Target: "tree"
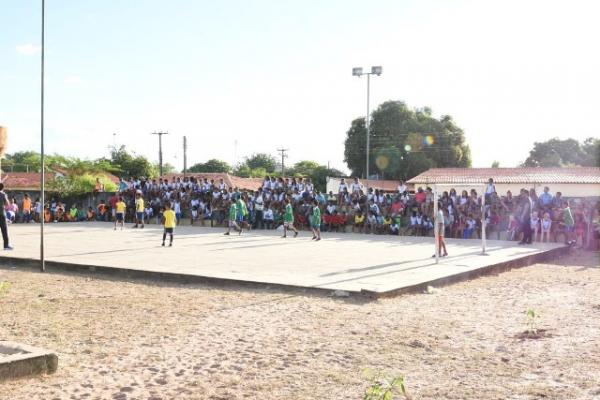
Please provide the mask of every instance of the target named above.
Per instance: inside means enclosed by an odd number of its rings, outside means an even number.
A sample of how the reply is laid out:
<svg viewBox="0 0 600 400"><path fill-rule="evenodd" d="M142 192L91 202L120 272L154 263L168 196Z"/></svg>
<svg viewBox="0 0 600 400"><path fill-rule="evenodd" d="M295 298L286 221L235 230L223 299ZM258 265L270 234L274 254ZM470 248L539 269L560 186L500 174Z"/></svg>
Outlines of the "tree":
<svg viewBox="0 0 600 400"><path fill-rule="evenodd" d="M231 166L224 161L216 159L211 159L203 163L198 163L189 168L188 171L194 173L227 173L231 172Z"/></svg>
<svg viewBox="0 0 600 400"><path fill-rule="evenodd" d="M454 122L450 116L442 116L439 120L432 117L430 108L411 110L402 101L386 101L373 112L370 130L370 160L369 171L377 172L383 176L394 179L409 179L432 167L469 167L471 163L470 150L465 141L464 133ZM345 161L355 176L364 176L366 157L366 133L365 118L358 118L352 122L345 141Z"/></svg>
<svg viewBox="0 0 600 400"><path fill-rule="evenodd" d="M296 163L289 171L289 175L293 176L310 177L317 190L321 191L325 191L328 176L335 177L344 177L344 173L334 168L329 168L324 165L319 165L317 162L306 160Z"/></svg>
<svg viewBox="0 0 600 400"><path fill-rule="evenodd" d="M533 148L530 152L528 157L522 165L526 167L552 167L575 166L599 166L600 154L600 139L588 138L582 144L576 140L571 138L563 140L556 138L543 142L535 142Z"/></svg>
<svg viewBox="0 0 600 400"><path fill-rule="evenodd" d="M124 145L119 148L114 148L111 152L111 164L116 168L118 173L124 177L141 177L152 178L158 176L158 171L155 165L154 165L146 158L142 156L135 156L128 153Z"/></svg>
<svg viewBox="0 0 600 400"><path fill-rule="evenodd" d="M164 163L163 166L163 174L166 174L177 173L176 167L169 163ZM155 168L156 170L160 171L160 165L156 163Z"/></svg>
<svg viewBox="0 0 600 400"><path fill-rule="evenodd" d="M500 165L499 161L495 160L492 163L491 168L499 168L500 166Z"/></svg>
<svg viewBox="0 0 600 400"><path fill-rule="evenodd" d="M274 173L276 166L276 159L272 156L268 154L264 153L256 153L245 159L244 164L252 170L260 168L264 168L265 172L269 174Z"/></svg>

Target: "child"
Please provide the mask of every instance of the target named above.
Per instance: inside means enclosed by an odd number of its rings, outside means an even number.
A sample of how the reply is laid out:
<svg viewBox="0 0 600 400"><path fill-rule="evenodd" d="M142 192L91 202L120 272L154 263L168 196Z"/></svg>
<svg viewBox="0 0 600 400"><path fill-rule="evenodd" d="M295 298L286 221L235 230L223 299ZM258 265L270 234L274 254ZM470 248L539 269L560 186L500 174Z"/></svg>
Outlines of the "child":
<svg viewBox="0 0 600 400"><path fill-rule="evenodd" d="M89 207L87 213L87 221L94 221L95 219L95 213L92 207Z"/></svg>
<svg viewBox="0 0 600 400"><path fill-rule="evenodd" d="M285 202L284 227L284 232L282 238L286 238L287 236L287 231L290 229L294 231L294 237L297 237L298 233L298 232L294 226L294 221L293 208L288 197L285 198Z"/></svg>
<svg viewBox="0 0 600 400"><path fill-rule="evenodd" d="M507 232L507 239L512 241L516 239L518 231L518 222L514 215L512 213L509 217L509 220Z"/></svg>
<svg viewBox="0 0 600 400"><path fill-rule="evenodd" d="M532 242L536 241L540 223L540 222L537 211L536 211L532 213L532 216L530 222L531 229L533 233L532 236Z"/></svg>
<svg viewBox="0 0 600 400"><path fill-rule="evenodd" d="M541 222L541 242L544 242L544 236L546 236L546 242L550 242L550 234L552 225L552 221L550 218L550 214L547 212L545 212L543 218Z"/></svg>
<svg viewBox="0 0 600 400"><path fill-rule="evenodd" d="M361 211L359 211L355 214L354 221L354 225L351 232L354 232L356 227L357 231L362 234L364 226L365 218Z"/></svg>
<svg viewBox="0 0 600 400"><path fill-rule="evenodd" d="M377 222L376 217L373 213L369 211L368 213L367 220L365 228L365 233L375 233L376 226Z"/></svg>
<svg viewBox="0 0 600 400"><path fill-rule="evenodd" d="M126 205L121 196L118 196L118 201L115 205L116 215L115 213L116 217L114 224L114 229L116 232L117 228L117 224L120 224L121 228L123 231L126 208Z"/></svg>
<svg viewBox="0 0 600 400"><path fill-rule="evenodd" d="M229 211L228 226L228 230L223 234L226 235L230 235L230 232L233 227L237 232L238 230L240 235L241 235L242 229L236 222L238 213L236 203L232 202L230 202Z"/></svg>
<svg viewBox="0 0 600 400"><path fill-rule="evenodd" d="M321 233L320 229L321 221L321 212L318 203L318 199L313 199L313 206L311 222L311 226L313 234L312 240L321 241Z"/></svg>
<svg viewBox="0 0 600 400"><path fill-rule="evenodd" d="M166 202L165 207L162 218L162 222L164 226L164 229L162 243L163 248L165 245L166 235L169 234L170 236L170 242L169 247L172 247L173 241L173 235L174 229L176 225L176 217L175 213L171 208L170 202Z"/></svg>
<svg viewBox="0 0 600 400"><path fill-rule="evenodd" d="M141 225L141 228L144 228L144 210L145 212L144 204L144 200L142 197L141 193L136 193L135 207L136 211L136 219L135 224L133 228L138 228L139 225Z"/></svg>
<svg viewBox="0 0 600 400"><path fill-rule="evenodd" d="M399 229L398 218L395 218L392 222L390 226L390 234L393 235L399 235Z"/></svg>
<svg viewBox="0 0 600 400"><path fill-rule="evenodd" d="M474 231L476 223L472 215L470 214L467 218L466 222L466 226L463 235L463 239L470 239Z"/></svg>
<svg viewBox="0 0 600 400"><path fill-rule="evenodd" d="M272 209L267 205L263 215L263 220L264 224L268 230L269 230L273 229L274 217L274 215Z"/></svg>
<svg viewBox="0 0 600 400"><path fill-rule="evenodd" d="M438 209L437 214L435 219L435 223L437 228L437 239L438 245L437 252L440 257L444 257L448 255L444 239L445 235L445 217L441 202L438 202ZM434 253L433 258L437 257ZM443 248L443 253L441 252Z"/></svg>

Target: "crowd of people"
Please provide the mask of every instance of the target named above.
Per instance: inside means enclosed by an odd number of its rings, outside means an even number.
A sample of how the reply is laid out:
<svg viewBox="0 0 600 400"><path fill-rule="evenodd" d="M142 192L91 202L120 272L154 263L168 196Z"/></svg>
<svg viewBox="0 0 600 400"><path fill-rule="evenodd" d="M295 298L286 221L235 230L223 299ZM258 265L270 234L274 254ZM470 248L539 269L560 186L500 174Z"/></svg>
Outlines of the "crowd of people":
<svg viewBox="0 0 600 400"><path fill-rule="evenodd" d="M124 221L143 227L143 221L160 223L167 202L175 214L178 225L185 221L192 225L229 226L232 214L231 205L236 207L235 223L243 224L248 229L277 229L286 225L286 213L293 216L293 227L301 230L316 225L323 231L400 235L432 236L436 221L443 224L443 236L454 238L480 238L485 221L486 237L494 239L518 240L524 244L536 241L548 241L584 245L590 233L597 242L598 234L598 202L581 199L565 199L560 192L552 194L547 186L539 196L534 189L523 189L515 195L509 191L502 195L497 193L493 180L489 180L484 194L473 189L459 193L453 188L438 194L438 213L434 218L434 193L429 186L410 192L404 182L399 182L396 192L390 192L364 187L357 177L347 181L342 178L337 192L323 193L316 189L310 178L266 177L257 190L244 190L226 185L222 178L218 181L192 177L144 180L135 178L120 181L118 192L107 197L100 190L94 193L95 205L86 207L73 201L69 207L59 199L53 197L42 207L39 199L32 200L27 194L18 200L13 196L6 207L7 220L11 222L27 222L38 221L43 217L46 222L91 221L116 221L117 203L122 199ZM320 224L315 222L315 208L318 208Z"/></svg>

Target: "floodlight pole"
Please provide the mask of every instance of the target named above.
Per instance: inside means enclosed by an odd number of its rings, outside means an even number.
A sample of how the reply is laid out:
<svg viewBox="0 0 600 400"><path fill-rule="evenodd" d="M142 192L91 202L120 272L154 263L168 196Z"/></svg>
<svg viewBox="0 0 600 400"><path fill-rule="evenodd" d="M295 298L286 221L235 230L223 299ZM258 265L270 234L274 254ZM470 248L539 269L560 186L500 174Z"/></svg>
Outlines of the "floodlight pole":
<svg viewBox="0 0 600 400"><path fill-rule="evenodd" d="M41 189L40 198L42 211L40 217L40 268L41 272L45 272L44 235L45 213L45 162L44 139L44 88L45 84L44 79L44 69L45 61L44 57L45 43L45 0L42 0L42 5L41 38L41 117L41 151L40 164L41 169L40 176L40 183Z"/></svg>
<svg viewBox="0 0 600 400"><path fill-rule="evenodd" d="M367 109L365 122L366 126L366 178L368 182L369 176L370 152L370 76L375 75L380 76L382 72L382 66L371 66L371 72L362 72L362 68L353 68L353 75L359 77L363 75L367 75Z"/></svg>
<svg viewBox="0 0 600 400"><path fill-rule="evenodd" d="M486 209L485 198L486 192L486 188L484 185L484 188L481 199L482 203L481 208L482 216L481 221L481 225L482 233L481 231L482 243L482 251L481 255L488 255L486 252L486 218Z"/></svg>
<svg viewBox="0 0 600 400"><path fill-rule="evenodd" d="M439 263L439 250L440 245L439 228L439 221L437 220L438 216L438 206L437 185L434 185L433 189L434 211L433 221L434 223L435 250L435 264Z"/></svg>

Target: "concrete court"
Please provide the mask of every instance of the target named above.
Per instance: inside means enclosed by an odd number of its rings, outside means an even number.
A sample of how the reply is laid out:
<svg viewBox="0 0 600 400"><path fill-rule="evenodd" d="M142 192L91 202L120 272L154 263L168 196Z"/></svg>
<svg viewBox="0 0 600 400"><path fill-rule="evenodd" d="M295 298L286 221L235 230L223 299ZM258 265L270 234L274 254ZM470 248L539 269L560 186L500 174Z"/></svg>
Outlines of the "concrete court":
<svg viewBox="0 0 600 400"><path fill-rule="evenodd" d="M354 234L324 233L322 242L312 241L310 232L301 232L298 238L280 239L281 231L254 231L239 235L223 236L224 229L185 226L176 228L174 247L161 248L162 228L156 225L147 225L145 229L132 229L129 223L123 231L114 231L111 223L60 223L46 225L46 257L50 266L64 264L71 268L90 266L145 271L147 276L160 278L160 273L177 274L225 281L229 280L277 285L367 293L376 296L419 289L428 284L441 284L472 277L491 269L495 271L534 263L541 259L555 256L565 247L561 244L535 243L529 246L518 246L516 242L488 241L488 256L481 256L481 240L446 240L450 257L442 258L437 266L431 257L433 253L433 238ZM12 262L39 259L39 224L14 224L9 226L9 233L14 250L10 252L0 252L0 256Z"/></svg>

